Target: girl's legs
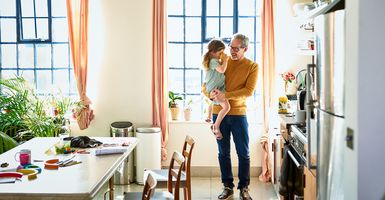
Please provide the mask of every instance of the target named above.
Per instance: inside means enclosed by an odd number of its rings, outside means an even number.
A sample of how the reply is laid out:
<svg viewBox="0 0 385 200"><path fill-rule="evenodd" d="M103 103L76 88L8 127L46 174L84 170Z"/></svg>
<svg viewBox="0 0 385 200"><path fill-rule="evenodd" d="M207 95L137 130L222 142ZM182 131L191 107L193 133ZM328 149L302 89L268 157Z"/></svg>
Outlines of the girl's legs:
<svg viewBox="0 0 385 200"><path fill-rule="evenodd" d="M213 122L212 121L213 104L210 104L208 107L208 115L205 121L209 123Z"/></svg>
<svg viewBox="0 0 385 200"><path fill-rule="evenodd" d="M217 139L222 139L222 133L220 132L220 128L219 128L222 121L225 116L229 111L230 109L230 105L228 100L223 101L219 102L222 108L220 112L218 113L217 118L215 122L212 127L212 129L215 134Z"/></svg>

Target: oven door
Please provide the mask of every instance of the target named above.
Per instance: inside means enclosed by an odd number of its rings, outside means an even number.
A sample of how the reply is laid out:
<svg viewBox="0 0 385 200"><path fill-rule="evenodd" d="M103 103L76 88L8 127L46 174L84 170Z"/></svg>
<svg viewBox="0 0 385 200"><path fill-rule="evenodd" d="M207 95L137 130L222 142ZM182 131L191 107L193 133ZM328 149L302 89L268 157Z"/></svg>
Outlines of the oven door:
<svg viewBox="0 0 385 200"><path fill-rule="evenodd" d="M295 150L291 144L285 146L284 157L281 170L280 185L279 193L283 196L288 197L291 199L290 197L299 196L303 196L303 174L304 162L301 158L299 154Z"/></svg>

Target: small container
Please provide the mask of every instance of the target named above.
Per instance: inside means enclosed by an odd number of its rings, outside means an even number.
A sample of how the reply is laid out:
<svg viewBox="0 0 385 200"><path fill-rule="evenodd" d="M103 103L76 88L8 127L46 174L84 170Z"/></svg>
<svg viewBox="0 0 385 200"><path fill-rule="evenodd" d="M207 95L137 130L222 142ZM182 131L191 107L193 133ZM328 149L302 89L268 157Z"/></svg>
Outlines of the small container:
<svg viewBox="0 0 385 200"><path fill-rule="evenodd" d="M281 96L280 98L279 96L278 109L278 113L281 114L287 114L288 112L288 98L285 96Z"/></svg>

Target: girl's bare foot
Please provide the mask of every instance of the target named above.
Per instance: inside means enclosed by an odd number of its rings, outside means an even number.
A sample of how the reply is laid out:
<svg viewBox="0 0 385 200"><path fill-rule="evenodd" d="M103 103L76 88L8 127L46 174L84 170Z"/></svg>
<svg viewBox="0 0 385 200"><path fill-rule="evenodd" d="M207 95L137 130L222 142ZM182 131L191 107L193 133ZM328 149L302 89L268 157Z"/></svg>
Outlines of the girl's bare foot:
<svg viewBox="0 0 385 200"><path fill-rule="evenodd" d="M223 137L221 131L220 133L220 129L213 124L211 125L211 129L213 133L216 137L217 140L221 140Z"/></svg>

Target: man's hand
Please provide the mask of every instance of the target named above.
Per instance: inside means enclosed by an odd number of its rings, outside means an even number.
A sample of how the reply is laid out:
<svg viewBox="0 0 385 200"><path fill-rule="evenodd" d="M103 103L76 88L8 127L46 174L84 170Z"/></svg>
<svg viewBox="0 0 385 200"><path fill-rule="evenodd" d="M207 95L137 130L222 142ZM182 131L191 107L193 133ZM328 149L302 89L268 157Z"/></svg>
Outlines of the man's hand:
<svg viewBox="0 0 385 200"><path fill-rule="evenodd" d="M210 93L210 97L211 97L216 101L224 101L226 98L224 93L217 89L215 89Z"/></svg>

